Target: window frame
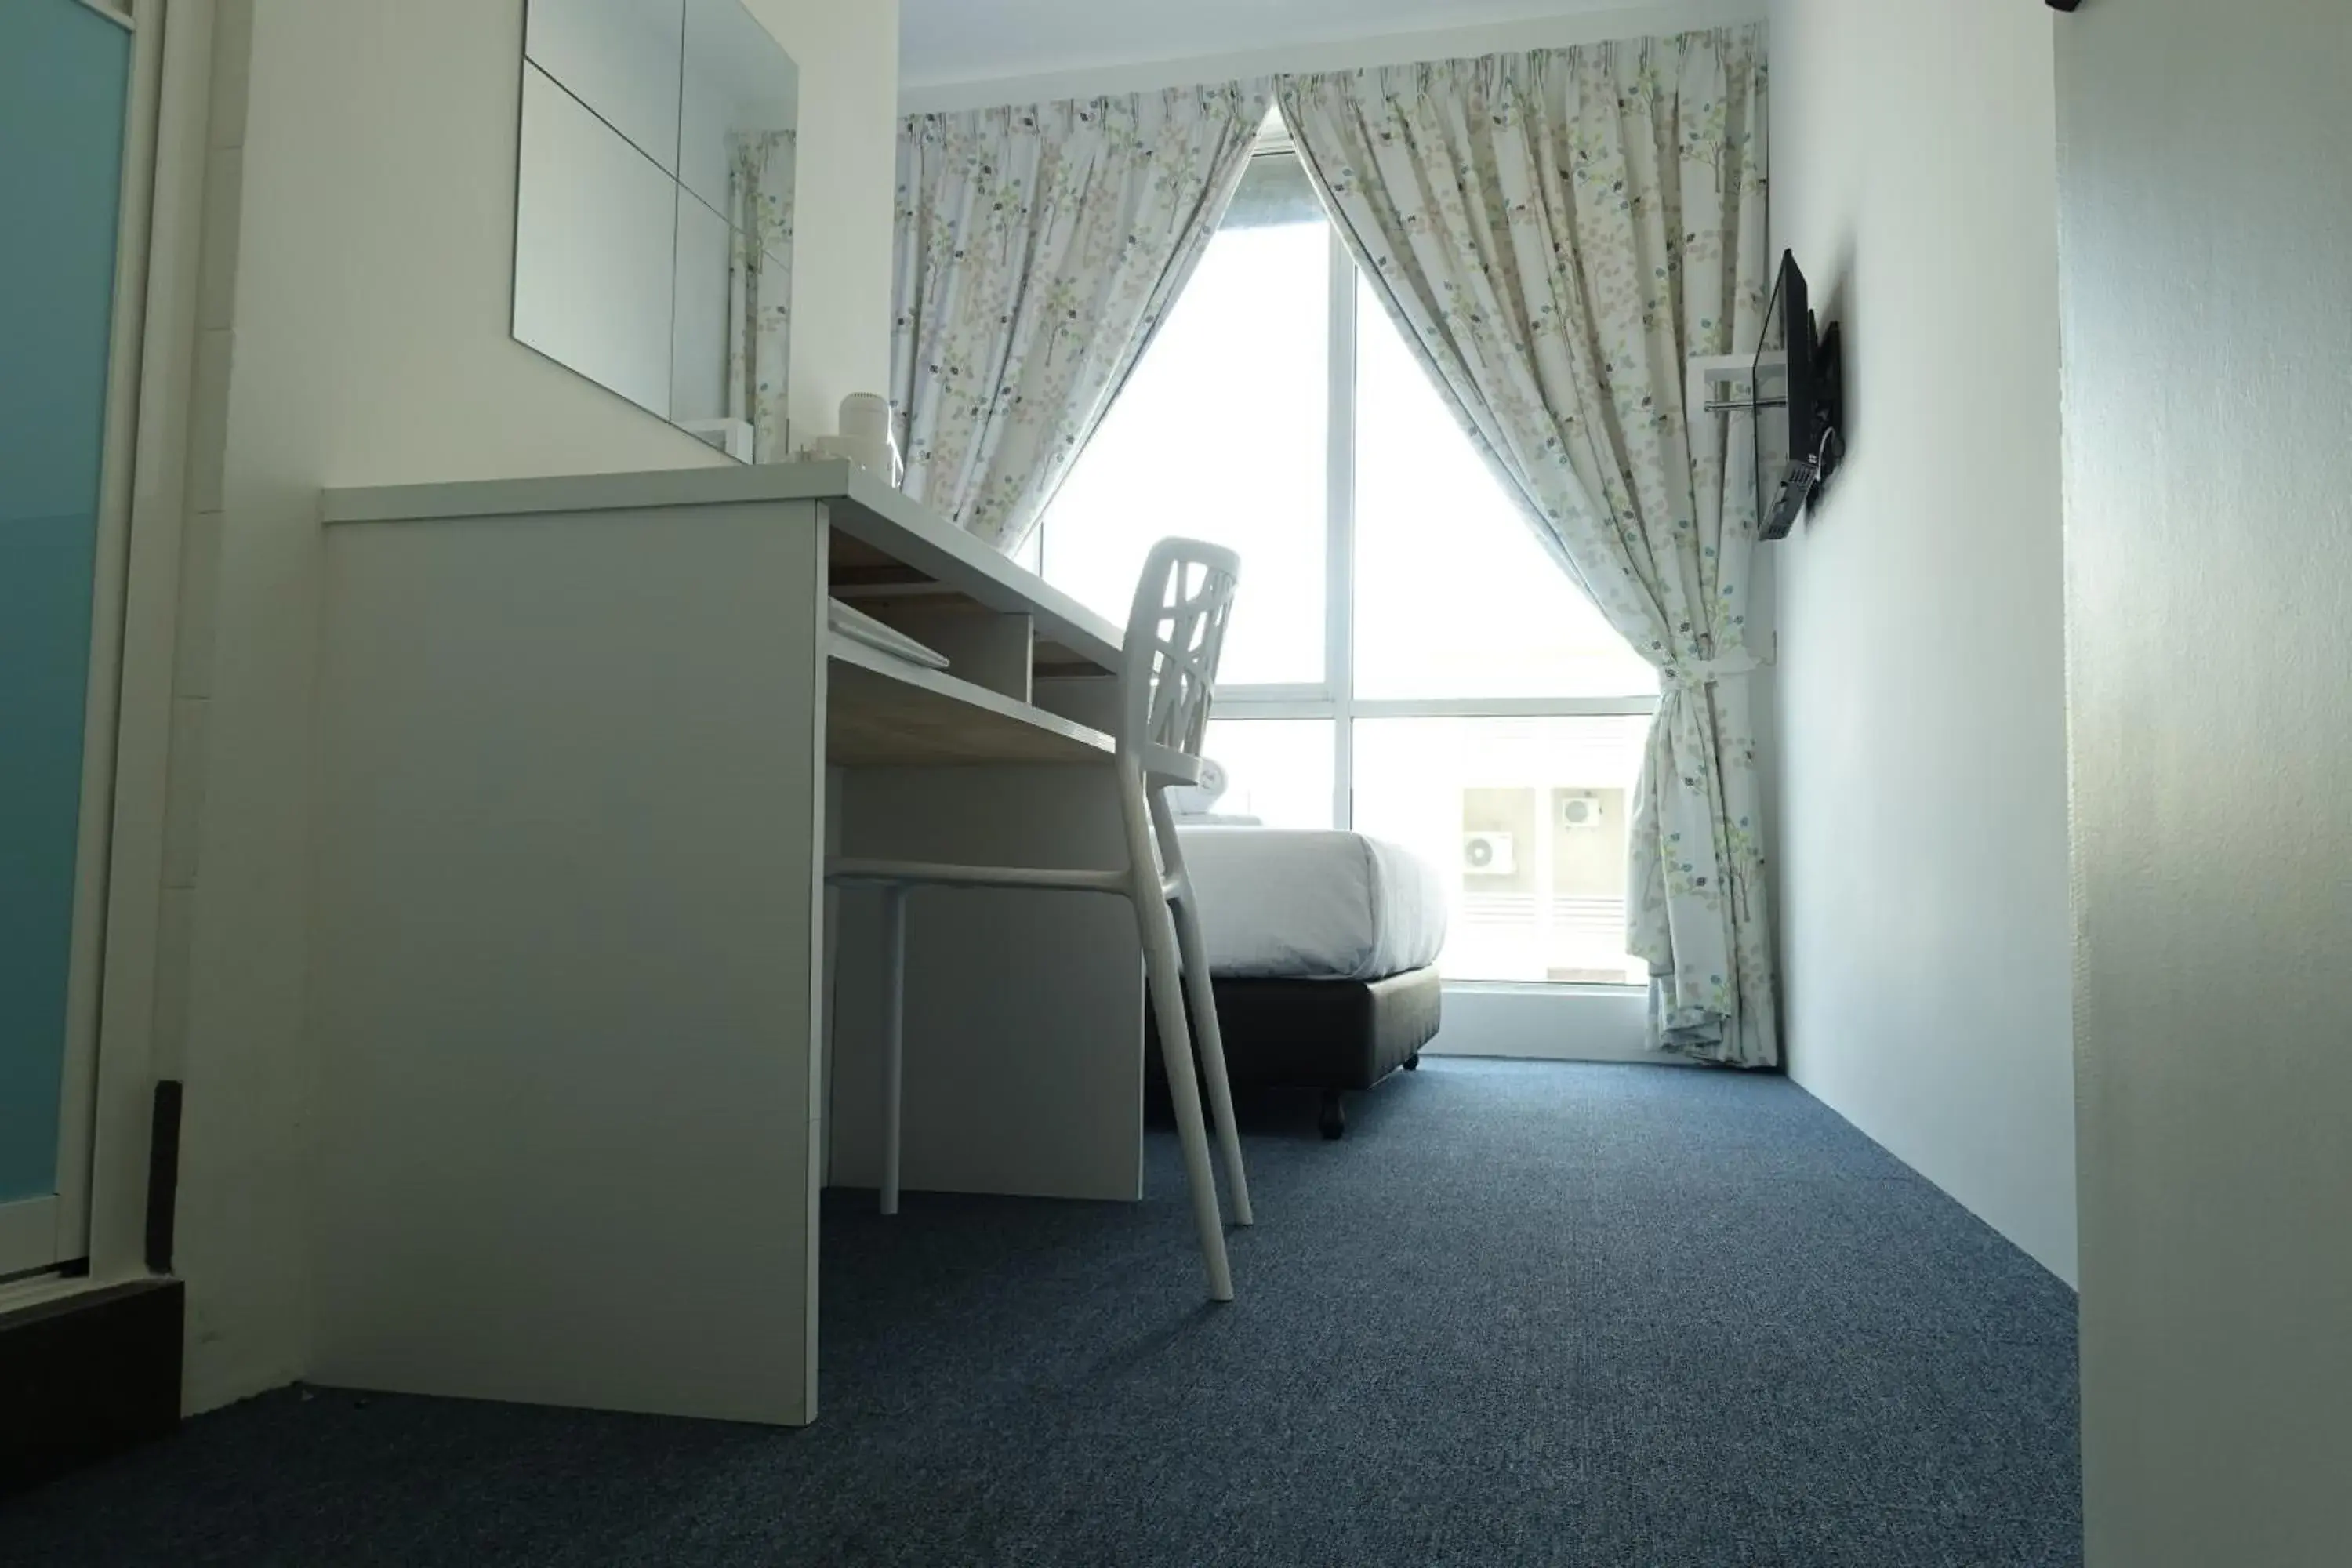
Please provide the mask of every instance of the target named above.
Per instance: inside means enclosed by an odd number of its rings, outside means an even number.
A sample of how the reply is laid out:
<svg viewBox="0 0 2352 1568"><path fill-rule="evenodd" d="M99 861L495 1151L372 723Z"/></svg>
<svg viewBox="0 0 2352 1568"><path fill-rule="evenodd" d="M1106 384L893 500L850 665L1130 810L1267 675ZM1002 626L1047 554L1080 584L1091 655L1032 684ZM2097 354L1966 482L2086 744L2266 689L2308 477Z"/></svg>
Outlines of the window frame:
<svg viewBox="0 0 2352 1568"><path fill-rule="evenodd" d="M1442 718L1582 718L1654 717L1661 700L1655 693L1609 697L1515 698L1470 696L1365 700L1355 692L1356 554L1355 515L1360 269L1336 226L1326 216L1328 275L1325 557L1326 622L1325 667L1322 681L1300 683L1219 683L1210 712L1213 721L1302 720L1333 722L1332 822L1343 830L1354 827L1354 725L1358 720ZM1047 521L1042 521L1019 552L1040 575L1045 575ZM1270 132L1261 137L1252 156L1298 156L1287 135Z"/></svg>

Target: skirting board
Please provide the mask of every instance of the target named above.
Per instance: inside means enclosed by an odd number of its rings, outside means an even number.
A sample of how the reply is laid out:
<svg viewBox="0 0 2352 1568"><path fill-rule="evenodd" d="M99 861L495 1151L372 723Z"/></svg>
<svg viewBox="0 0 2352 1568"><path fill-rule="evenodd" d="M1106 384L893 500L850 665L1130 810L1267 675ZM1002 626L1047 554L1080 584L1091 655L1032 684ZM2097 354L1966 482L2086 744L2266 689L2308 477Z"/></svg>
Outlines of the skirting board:
<svg viewBox="0 0 2352 1568"><path fill-rule="evenodd" d="M1688 1065L1683 1058L1647 1048L1647 994L1640 988L1492 984L1453 983L1445 985L1442 1032L1425 1047L1425 1054L1535 1059Z"/></svg>
<svg viewBox="0 0 2352 1568"><path fill-rule="evenodd" d="M154 1278L64 1297L0 1316L0 1495L21 1489L142 1441L168 1435L176 1426L180 1413L184 1290L178 1279Z"/></svg>

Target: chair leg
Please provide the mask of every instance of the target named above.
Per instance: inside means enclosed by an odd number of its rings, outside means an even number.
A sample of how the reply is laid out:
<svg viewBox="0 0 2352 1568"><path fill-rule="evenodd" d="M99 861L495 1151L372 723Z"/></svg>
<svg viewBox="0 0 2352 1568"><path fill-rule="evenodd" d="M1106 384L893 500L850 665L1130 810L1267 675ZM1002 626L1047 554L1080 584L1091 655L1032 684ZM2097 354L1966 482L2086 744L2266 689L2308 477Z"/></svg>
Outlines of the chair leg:
<svg viewBox="0 0 2352 1568"><path fill-rule="evenodd" d="M1154 895L1148 903L1139 898L1136 906L1170 1089L1184 1157L1195 1220L1213 1298L1223 1302L1234 1299L1181 985L1181 969L1172 921L1166 903Z"/></svg>
<svg viewBox="0 0 2352 1568"><path fill-rule="evenodd" d="M893 1216L899 1212L902 1114L906 951L906 906L908 889L902 884L889 884L884 889L886 1017L885 1026L883 1159L880 1193L880 1214Z"/></svg>
<svg viewBox="0 0 2352 1568"><path fill-rule="evenodd" d="M1181 991L1181 966L1174 922L1161 888L1150 833L1141 814L1140 787L1133 787L1134 803L1126 813L1131 871L1129 894L1145 957L1150 991L1159 1028L1164 1066L1182 1150L1196 1227L1213 1300L1231 1301L1234 1291ZM1139 786L1139 781L1122 780L1123 787Z"/></svg>
<svg viewBox="0 0 2352 1568"><path fill-rule="evenodd" d="M1244 1227L1255 1224L1231 1091L1228 1068L1215 1003L1205 943L1195 908L1196 900L1176 847L1172 821L1164 836L1170 872L1181 886L1173 913L1192 1024L1199 1033L1199 1058L1215 1122L1236 1222Z"/></svg>
<svg viewBox="0 0 2352 1568"><path fill-rule="evenodd" d="M1233 1078L1225 1068L1225 1030L1216 1018L1216 987L1209 977L1209 942L1200 932L1200 900L1192 891L1192 875L1183 864L1183 844L1176 834L1176 822L1164 790L1151 790L1152 831L1160 837L1160 849L1180 890L1176 907L1176 944L1183 954L1184 992L1192 1001L1192 1023L1200 1033L1200 1070L1209 1082L1209 1110L1216 1113L1216 1140L1225 1160L1225 1178L1233 1186L1233 1219L1235 1225L1257 1225L1258 1217L1249 1205L1249 1175L1242 1165L1242 1125L1233 1118Z"/></svg>

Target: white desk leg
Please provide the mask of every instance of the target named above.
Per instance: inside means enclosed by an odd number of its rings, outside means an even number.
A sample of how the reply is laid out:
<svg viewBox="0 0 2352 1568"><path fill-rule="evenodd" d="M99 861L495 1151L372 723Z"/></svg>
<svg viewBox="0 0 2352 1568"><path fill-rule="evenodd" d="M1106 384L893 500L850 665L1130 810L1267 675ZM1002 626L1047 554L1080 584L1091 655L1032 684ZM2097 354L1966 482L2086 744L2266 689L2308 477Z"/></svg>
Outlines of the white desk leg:
<svg viewBox="0 0 2352 1568"><path fill-rule="evenodd" d="M893 884L884 889L885 932L885 1025L883 1165L880 1184L880 1212L887 1216L898 1214L901 1159L908 888Z"/></svg>
<svg viewBox="0 0 2352 1568"><path fill-rule="evenodd" d="M826 536L806 503L702 507L693 520L624 510L331 529L324 606L308 1032L317 1055L311 1375L349 1386L793 1424L814 1416L817 1028L821 993Z"/></svg>
<svg viewBox="0 0 2352 1568"><path fill-rule="evenodd" d="M833 1184L832 1129L829 1096L834 1069L841 900L839 889L828 884L824 891L823 931L824 975L820 1023L821 1061L812 1104L817 1117L814 1153L819 1190ZM824 770L826 803L824 851L827 863L840 855L840 805L844 775L837 766Z"/></svg>

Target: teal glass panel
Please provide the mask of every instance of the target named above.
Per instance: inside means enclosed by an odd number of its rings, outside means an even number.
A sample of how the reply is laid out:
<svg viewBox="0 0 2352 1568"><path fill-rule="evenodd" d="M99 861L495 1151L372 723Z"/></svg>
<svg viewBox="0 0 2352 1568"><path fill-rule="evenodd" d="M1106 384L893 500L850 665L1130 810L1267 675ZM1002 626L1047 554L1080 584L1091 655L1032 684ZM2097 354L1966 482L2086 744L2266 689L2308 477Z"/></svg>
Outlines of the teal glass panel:
<svg viewBox="0 0 2352 1568"><path fill-rule="evenodd" d="M7 0L0 5L0 1204L55 1192L109 350L131 35L73 0Z"/></svg>

